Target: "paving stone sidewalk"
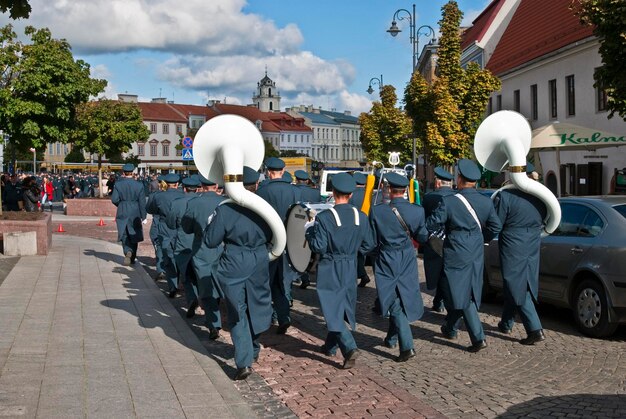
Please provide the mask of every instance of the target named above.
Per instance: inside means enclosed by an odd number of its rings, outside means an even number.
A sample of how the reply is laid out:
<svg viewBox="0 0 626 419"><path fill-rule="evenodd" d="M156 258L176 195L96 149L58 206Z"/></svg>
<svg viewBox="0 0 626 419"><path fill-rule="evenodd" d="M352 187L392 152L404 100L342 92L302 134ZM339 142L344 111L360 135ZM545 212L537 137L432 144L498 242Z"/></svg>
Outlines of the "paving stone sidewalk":
<svg viewBox="0 0 626 419"><path fill-rule="evenodd" d="M251 417L256 416L230 380L162 293L141 267L123 267L120 245L90 239L55 234L50 255L21 257L0 287L0 416L19 417L107 418L158 417L166 418Z"/></svg>

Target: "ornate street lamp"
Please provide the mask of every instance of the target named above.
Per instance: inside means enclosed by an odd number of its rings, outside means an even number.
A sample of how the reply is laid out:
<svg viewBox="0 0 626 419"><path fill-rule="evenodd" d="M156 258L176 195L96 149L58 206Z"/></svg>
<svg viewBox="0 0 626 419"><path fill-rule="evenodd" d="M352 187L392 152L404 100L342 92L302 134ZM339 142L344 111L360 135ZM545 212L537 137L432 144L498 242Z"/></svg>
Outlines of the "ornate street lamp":
<svg viewBox="0 0 626 419"><path fill-rule="evenodd" d="M380 78L378 78L374 77L370 79L369 84L367 91L368 94L372 94L374 91L372 87L372 84L378 84L379 88L379 96L382 92L383 82L383 77L381 73Z"/></svg>
<svg viewBox="0 0 626 419"><path fill-rule="evenodd" d="M412 12L406 9L399 9L394 13L391 26L387 31L389 33L394 37L402 31L397 25L397 21L401 21L408 18L409 24L409 36L413 51L412 55L413 71L415 70L418 61L419 47L419 35L426 35L430 34L432 37L431 42L435 43L435 31L430 25L422 25L416 31L416 8L414 3L412 6ZM428 32L422 33L422 29L428 29Z"/></svg>

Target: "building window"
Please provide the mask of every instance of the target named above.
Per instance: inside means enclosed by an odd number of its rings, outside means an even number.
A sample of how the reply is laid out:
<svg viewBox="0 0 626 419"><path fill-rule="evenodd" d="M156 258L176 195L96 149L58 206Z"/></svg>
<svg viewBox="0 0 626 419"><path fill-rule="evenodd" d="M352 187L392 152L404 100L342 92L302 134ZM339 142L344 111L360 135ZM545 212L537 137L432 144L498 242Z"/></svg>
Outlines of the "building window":
<svg viewBox="0 0 626 419"><path fill-rule="evenodd" d="M138 144L137 147L138 152L138 156L144 156L145 154L145 144Z"/></svg>
<svg viewBox="0 0 626 419"><path fill-rule="evenodd" d="M162 143L162 155L165 156L169 156L169 152L170 144L169 142L165 143L166 142Z"/></svg>
<svg viewBox="0 0 626 419"><path fill-rule="evenodd" d="M150 156L157 156L157 144L155 143L151 143L150 146Z"/></svg>
<svg viewBox="0 0 626 419"><path fill-rule="evenodd" d="M607 95L606 90L600 87L596 87L597 105L597 111L599 112L603 112L607 111Z"/></svg>
<svg viewBox="0 0 626 419"><path fill-rule="evenodd" d="M558 117L557 106L557 90L556 81L557 80L553 79L549 81L549 91L550 113L550 117L552 118L556 118Z"/></svg>
<svg viewBox="0 0 626 419"><path fill-rule="evenodd" d="M532 120L537 120L538 118L538 96L537 85L535 84L530 86L531 108L531 116Z"/></svg>
<svg viewBox="0 0 626 419"><path fill-rule="evenodd" d="M490 116L493 112L493 101L491 97L488 100L488 106L487 111Z"/></svg>
<svg viewBox="0 0 626 419"><path fill-rule="evenodd" d="M155 123L150 123L150 131L152 134L156 134L157 132L157 124Z"/></svg>
<svg viewBox="0 0 626 419"><path fill-rule="evenodd" d="M49 155L53 155L54 153L54 148L52 143L49 143L48 146L48 153Z"/></svg>
<svg viewBox="0 0 626 419"><path fill-rule="evenodd" d="M178 134L182 134L182 124L176 124L176 133Z"/></svg>
<svg viewBox="0 0 626 419"><path fill-rule="evenodd" d="M61 143L58 143L57 141L56 146L56 153L57 155L61 155Z"/></svg>
<svg viewBox="0 0 626 419"><path fill-rule="evenodd" d="M163 134L169 134L169 124L163 124L162 126Z"/></svg>
<svg viewBox="0 0 626 419"><path fill-rule="evenodd" d="M497 104L497 109L498 111L502 110L502 95L497 95L496 100Z"/></svg>
<svg viewBox="0 0 626 419"><path fill-rule="evenodd" d="M520 90L516 90L512 93L514 93L514 97L513 99L514 105L514 109L516 112L520 112Z"/></svg>
<svg viewBox="0 0 626 419"><path fill-rule="evenodd" d="M567 108L568 116L573 116L576 114L575 103L575 80L574 75L570 75L566 77L567 95L566 100L567 98Z"/></svg>

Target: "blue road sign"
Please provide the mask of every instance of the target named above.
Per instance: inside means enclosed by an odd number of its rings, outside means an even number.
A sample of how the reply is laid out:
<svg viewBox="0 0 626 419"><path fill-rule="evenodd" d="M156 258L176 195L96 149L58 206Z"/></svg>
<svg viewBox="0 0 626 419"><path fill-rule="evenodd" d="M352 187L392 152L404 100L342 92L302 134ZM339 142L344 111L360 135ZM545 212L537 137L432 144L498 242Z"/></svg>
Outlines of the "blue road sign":
<svg viewBox="0 0 626 419"><path fill-rule="evenodd" d="M182 160L184 161L188 161L193 160L193 149L191 148L184 148L182 151Z"/></svg>
<svg viewBox="0 0 626 419"><path fill-rule="evenodd" d="M184 137L182 141L182 143L183 147L188 148L192 148L193 146L193 142L192 138L188 137Z"/></svg>

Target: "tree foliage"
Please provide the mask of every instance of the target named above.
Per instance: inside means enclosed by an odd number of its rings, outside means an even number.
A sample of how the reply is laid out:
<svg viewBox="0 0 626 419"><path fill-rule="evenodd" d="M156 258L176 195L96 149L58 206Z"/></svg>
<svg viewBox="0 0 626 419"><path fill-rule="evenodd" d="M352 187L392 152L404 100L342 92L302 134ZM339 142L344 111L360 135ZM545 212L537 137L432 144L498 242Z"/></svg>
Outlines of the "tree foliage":
<svg viewBox="0 0 626 419"><path fill-rule="evenodd" d="M616 112L622 118L626 120L626 80L624 66L626 59L626 3L622 0L575 0L572 7L578 14L583 24L594 25L594 33L600 40L599 52L602 60L602 65L596 69L594 75L595 83L594 87L599 87L605 90L607 94L607 108L609 112L608 117L612 118Z"/></svg>
<svg viewBox="0 0 626 419"><path fill-rule="evenodd" d="M65 157L64 162L69 163L83 163L85 162L85 158L83 152L83 151L80 147L72 146L71 150L70 151Z"/></svg>
<svg viewBox="0 0 626 419"><path fill-rule="evenodd" d="M278 157L281 155L280 154L274 147L271 143L271 142L267 140L262 140L264 141L265 155L264 153L265 158L272 157Z"/></svg>
<svg viewBox="0 0 626 419"><path fill-rule="evenodd" d="M429 161L435 164L449 165L455 163L459 158L470 157L474 134L483 117L490 94L494 91L500 89L500 81L487 70L481 70L477 64L471 62L464 70L460 64L461 49L460 24L463 16L455 1L449 1L442 9L442 18L439 23L441 35L439 42L437 66L438 78L431 86L418 71L414 73L404 92L405 109L412 120L414 131L419 139L426 144Z"/></svg>
<svg viewBox="0 0 626 419"><path fill-rule="evenodd" d="M361 127L361 144L368 160L387 161L389 152L401 152L400 161L411 160L413 143L411 121L402 109L397 107L398 99L394 87L390 85L384 85L381 90L381 101L375 101L369 113L361 113L359 120Z"/></svg>
<svg viewBox="0 0 626 419"><path fill-rule="evenodd" d="M66 144L73 126L76 106L102 91L106 85L106 80L90 79L90 66L82 60L75 61L72 55L70 45L64 40L53 39L48 29L36 29L31 26L26 27L25 33L30 39L30 43L24 44L19 41L10 24L0 29L0 128L11 136L10 142L18 149L27 151L30 147L43 148L48 143L61 142Z"/></svg>
<svg viewBox="0 0 626 419"><path fill-rule="evenodd" d="M31 7L28 0L0 0L0 11L3 13L10 12L10 18L13 19L28 18L31 11Z"/></svg>

